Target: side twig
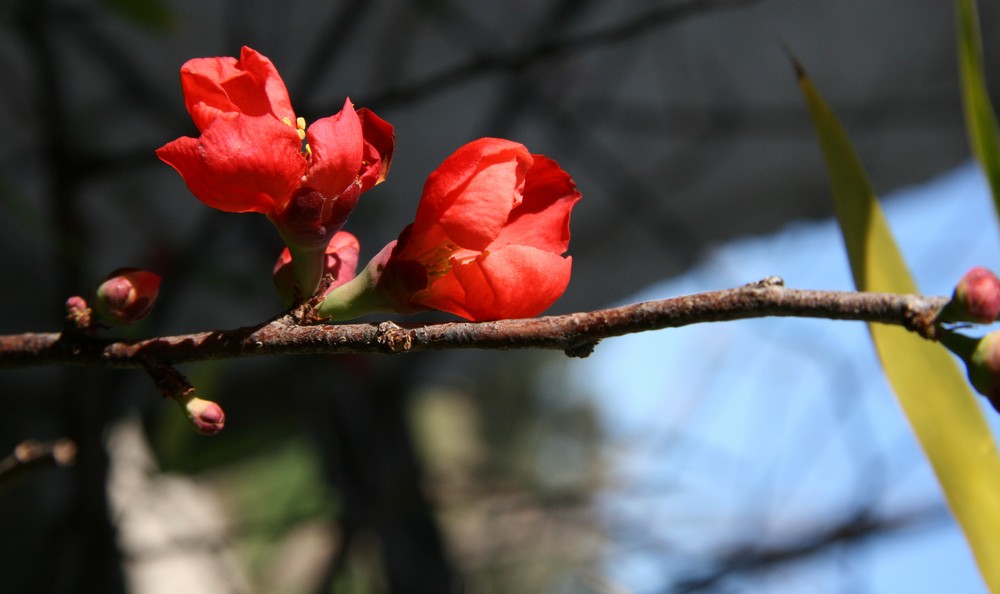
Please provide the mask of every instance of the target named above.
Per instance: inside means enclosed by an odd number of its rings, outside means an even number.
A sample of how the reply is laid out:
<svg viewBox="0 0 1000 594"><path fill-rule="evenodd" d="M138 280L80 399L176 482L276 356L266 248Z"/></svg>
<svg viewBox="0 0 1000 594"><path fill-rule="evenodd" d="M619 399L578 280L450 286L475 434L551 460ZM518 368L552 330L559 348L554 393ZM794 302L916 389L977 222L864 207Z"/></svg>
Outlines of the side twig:
<svg viewBox="0 0 1000 594"><path fill-rule="evenodd" d="M600 340L625 334L704 323L763 317L800 317L873 322L899 325L932 340L935 336L935 317L948 300L944 297L874 293L785 289L780 278L774 277L736 289L707 292L601 310L535 318L475 323L442 323L419 325L400 325L393 322L334 325L330 324L301 325L288 313L259 326L135 340L124 340L52 333L30 333L0 336L0 367L22 367L40 365L92 365L114 367L145 367L150 360L167 365L185 362L291 354L393 353L464 348L487 349L559 349L571 356L587 356Z"/></svg>
<svg viewBox="0 0 1000 594"><path fill-rule="evenodd" d="M75 462L77 448L74 442L65 438L50 442L40 442L33 440L26 440L17 445L11 454L0 460L0 492L20 478L34 470L50 467L62 467L71 465Z"/></svg>

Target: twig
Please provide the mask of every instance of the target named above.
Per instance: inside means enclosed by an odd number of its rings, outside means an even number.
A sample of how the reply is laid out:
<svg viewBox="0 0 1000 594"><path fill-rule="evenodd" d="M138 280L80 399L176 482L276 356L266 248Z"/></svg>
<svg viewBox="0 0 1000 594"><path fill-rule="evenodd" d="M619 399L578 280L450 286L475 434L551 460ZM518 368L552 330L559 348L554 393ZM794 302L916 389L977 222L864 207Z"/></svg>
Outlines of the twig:
<svg viewBox="0 0 1000 594"><path fill-rule="evenodd" d="M0 336L0 367L22 367L38 365L92 365L114 367L142 367L153 361L168 365L185 362L291 354L394 353L465 348L488 349L559 349L571 356L587 356L601 339L627 334L702 323L765 317L801 317L874 322L902 326L927 338L934 338L936 313L946 304L947 298L897 294L785 289L780 278L774 277L736 289L707 292L601 310L553 316L474 323L444 323L417 325L399 325L393 322L336 325L328 324L303 325L287 314L257 326L137 340L125 340L46 333L30 333Z"/></svg>
<svg viewBox="0 0 1000 594"><path fill-rule="evenodd" d="M672 584L671 592L682 593L707 592L720 590L719 586L727 580L746 578L747 574L764 571L779 565L786 567L793 563L831 552L836 546L857 546L876 538L885 538L899 532L938 522L947 522L949 517L946 509L938 504L886 516L878 514L871 510L860 510L855 516L837 524L804 530L797 541L771 546L755 544L734 547L709 563L709 568L691 571L691 577L682 577Z"/></svg>
<svg viewBox="0 0 1000 594"><path fill-rule="evenodd" d="M38 442L34 440L26 440L17 445L9 456L0 460L0 492L20 477L33 470L47 467L72 465L75 461L77 448L74 442L66 438L50 442Z"/></svg>
<svg viewBox="0 0 1000 594"><path fill-rule="evenodd" d="M418 80L387 89L363 100L361 104L383 107L393 103L404 103L417 100L478 76L497 71L519 71L545 60L599 48L632 39L674 23L683 22L685 18L709 11L747 6L759 0L686 0L651 10L631 19L596 30L557 40L543 39L534 45L504 53L473 56L466 61L444 69Z"/></svg>

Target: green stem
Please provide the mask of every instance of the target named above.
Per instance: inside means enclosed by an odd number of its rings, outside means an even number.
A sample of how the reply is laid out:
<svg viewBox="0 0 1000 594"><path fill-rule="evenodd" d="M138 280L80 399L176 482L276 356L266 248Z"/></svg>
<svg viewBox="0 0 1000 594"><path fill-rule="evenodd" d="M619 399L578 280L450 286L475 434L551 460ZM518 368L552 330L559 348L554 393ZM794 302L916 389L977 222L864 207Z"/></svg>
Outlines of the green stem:
<svg viewBox="0 0 1000 594"><path fill-rule="evenodd" d="M944 331L939 338L939 342L965 362L969 362L980 341L980 338L974 338L950 331Z"/></svg>
<svg viewBox="0 0 1000 594"><path fill-rule="evenodd" d="M366 267L353 279L331 291L327 295L322 303L317 307L316 312L321 318L332 321L340 321L353 319L370 313L394 311L390 303L376 287L370 268Z"/></svg>
<svg viewBox="0 0 1000 594"><path fill-rule="evenodd" d="M298 298L303 299L313 296L319 287L324 271L324 264L325 254L324 249L307 249L297 248L289 245L289 250L292 259L291 264Z"/></svg>

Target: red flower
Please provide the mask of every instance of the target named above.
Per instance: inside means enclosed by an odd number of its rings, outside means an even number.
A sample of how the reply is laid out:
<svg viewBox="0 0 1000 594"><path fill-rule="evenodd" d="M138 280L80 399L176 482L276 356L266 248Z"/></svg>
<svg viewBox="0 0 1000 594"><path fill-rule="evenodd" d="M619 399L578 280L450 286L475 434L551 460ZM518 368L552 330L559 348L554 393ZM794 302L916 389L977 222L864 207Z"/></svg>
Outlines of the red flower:
<svg viewBox="0 0 1000 594"><path fill-rule="evenodd" d="M523 145L507 140L485 138L467 144L446 159L427 179L414 223L375 257L358 280L332 293L319 310L320 315L337 316L360 309L349 302L358 301L370 308L386 308L405 313L429 309L446 311L474 321L536 316L551 305L567 288L571 271L571 258L561 255L568 249L570 210L581 196L570 177L552 159L530 153ZM367 282L370 288L360 300L358 288L349 286Z"/></svg>
<svg viewBox="0 0 1000 594"><path fill-rule="evenodd" d="M239 61L230 57L192 59L181 68L181 82L187 108L200 134L199 138L181 137L156 150L158 156L181 174L193 194L208 206L230 212L259 212L269 217L293 251L313 251L309 269L311 275L331 237L339 230L357 203L360 194L386 178L394 148L393 127L364 108L356 111L348 99L338 114L317 120L306 129L304 120L295 116L285 85L271 61L250 48L243 47Z"/></svg>

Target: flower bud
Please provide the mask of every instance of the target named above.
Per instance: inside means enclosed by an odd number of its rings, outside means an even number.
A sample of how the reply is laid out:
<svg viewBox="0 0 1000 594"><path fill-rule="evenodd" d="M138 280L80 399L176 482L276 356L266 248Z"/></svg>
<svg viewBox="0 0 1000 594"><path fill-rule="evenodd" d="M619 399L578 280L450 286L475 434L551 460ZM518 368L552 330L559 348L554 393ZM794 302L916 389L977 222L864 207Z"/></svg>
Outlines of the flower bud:
<svg viewBox="0 0 1000 594"><path fill-rule="evenodd" d="M155 273L131 268L122 268L113 272L106 277L96 290L94 302L94 311L102 321L117 325L128 324L142 319L150 313L157 297L161 277Z"/></svg>
<svg viewBox="0 0 1000 594"><path fill-rule="evenodd" d="M196 393L195 389L184 375L171 366L153 361L144 361L144 366L150 377L160 390L164 397L174 400L183 409L185 414L198 432L204 435L215 435L223 429L225 422L225 415L222 409L217 403L199 398Z"/></svg>
<svg viewBox="0 0 1000 594"><path fill-rule="evenodd" d="M981 394L987 397L994 409L1000 412L1000 332L992 332L981 339L972 355L968 369L969 379L975 389Z"/></svg>
<svg viewBox="0 0 1000 594"><path fill-rule="evenodd" d="M223 410L217 403L196 397L193 397L184 404L185 412L194 425L195 429L201 434L210 436L218 433L223 429L225 422L225 415Z"/></svg>
<svg viewBox="0 0 1000 594"><path fill-rule="evenodd" d="M956 286L952 297L940 316L941 321L950 322L971 322L985 324L994 322L1000 314L1000 279L991 271L982 267L974 267L965 274Z"/></svg>
<svg viewBox="0 0 1000 594"><path fill-rule="evenodd" d="M65 306L67 313L67 322L74 328L81 330L86 330L90 328L92 323L91 310L85 300L79 296L73 296L66 300Z"/></svg>
<svg viewBox="0 0 1000 594"><path fill-rule="evenodd" d="M987 398L994 409L1000 412L1000 331L994 331L979 339L966 336L952 332L946 333L941 337L941 343L962 359L966 366L968 379L975 390Z"/></svg>

